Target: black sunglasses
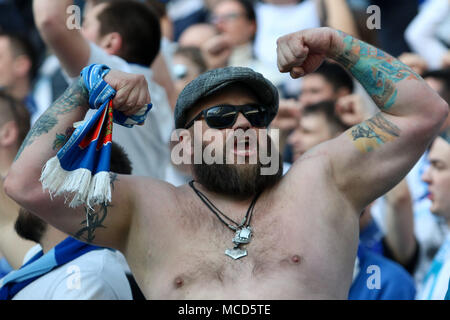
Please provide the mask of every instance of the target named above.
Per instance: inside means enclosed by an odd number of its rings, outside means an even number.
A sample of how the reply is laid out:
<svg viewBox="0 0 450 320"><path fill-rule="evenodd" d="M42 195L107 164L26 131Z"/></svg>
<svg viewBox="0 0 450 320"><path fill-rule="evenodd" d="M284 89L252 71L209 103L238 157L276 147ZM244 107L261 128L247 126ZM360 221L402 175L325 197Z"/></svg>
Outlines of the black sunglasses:
<svg viewBox="0 0 450 320"><path fill-rule="evenodd" d="M234 105L223 104L223 105L214 106L207 109L203 110L192 120L185 126L186 129L190 128L194 123L197 120L204 117L207 124L210 128L219 129L229 128L233 126L240 111L250 123L253 127L265 127L269 125L270 121L267 109L263 106L256 104L249 104L236 106Z"/></svg>

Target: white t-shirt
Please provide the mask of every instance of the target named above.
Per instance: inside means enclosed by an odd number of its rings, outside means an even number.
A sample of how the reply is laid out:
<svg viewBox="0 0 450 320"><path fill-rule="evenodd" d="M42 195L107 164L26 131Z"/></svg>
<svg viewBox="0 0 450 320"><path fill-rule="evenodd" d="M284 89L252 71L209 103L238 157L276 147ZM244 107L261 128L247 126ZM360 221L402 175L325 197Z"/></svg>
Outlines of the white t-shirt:
<svg viewBox="0 0 450 320"><path fill-rule="evenodd" d="M429 69L438 69L442 67L442 59L449 49L445 46L450 44L450 34L449 30L450 24L450 2L447 0L428 0L423 5L419 13L411 22L408 26L405 32L405 37L411 49L424 58L428 65Z"/></svg>
<svg viewBox="0 0 450 320"><path fill-rule="evenodd" d="M13 300L132 300L132 293L124 269L115 252L108 249L99 249L87 253L57 268L37 279L24 288L15 295ZM25 264L34 254L40 250L40 246L37 245L29 250L24 259Z"/></svg>
<svg viewBox="0 0 450 320"><path fill-rule="evenodd" d="M116 124L113 129L113 141L116 142L124 148L132 163L134 175L152 177L158 179L164 180L166 168L170 161L169 144L170 136L174 126L172 113L165 90L152 80L152 73L149 67L129 63L117 56L110 55L93 43L90 43L90 57L87 65L95 63L107 65L112 69L135 74L142 74L146 78L153 106L148 115L144 125L131 128L127 128ZM88 111L87 117L90 117L95 111Z"/></svg>
<svg viewBox="0 0 450 320"><path fill-rule="evenodd" d="M278 38L287 34L305 29L320 27L320 21L315 2L310 0L305 0L298 4L282 5L278 5L260 2L255 5L255 10L258 28L255 39L254 46L255 55L261 62L269 66L272 70L269 74L275 74L279 73L277 65L277 54L276 50L277 46L276 42ZM287 91L292 94L299 91L301 84L300 79L292 79L288 73L282 74Z"/></svg>

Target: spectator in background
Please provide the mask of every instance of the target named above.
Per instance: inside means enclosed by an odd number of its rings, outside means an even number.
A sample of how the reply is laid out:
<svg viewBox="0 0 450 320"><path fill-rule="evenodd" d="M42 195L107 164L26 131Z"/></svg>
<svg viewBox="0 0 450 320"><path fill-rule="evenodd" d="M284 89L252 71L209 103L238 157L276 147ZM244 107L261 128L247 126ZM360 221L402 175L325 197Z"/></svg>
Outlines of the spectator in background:
<svg viewBox="0 0 450 320"><path fill-rule="evenodd" d="M413 69L413 71L422 76L428 69L428 66L425 60L420 55L413 53L409 52L405 52L398 57L399 60Z"/></svg>
<svg viewBox="0 0 450 320"><path fill-rule="evenodd" d="M279 36L290 33L294 30L313 28L321 26L328 26L340 30L357 37L358 33L354 18L345 0L263 0L255 4L255 9L258 28L255 39L255 55L258 60L270 66L276 71L276 41ZM290 98L298 95L301 81L292 79L286 76L283 79L282 95L286 98Z"/></svg>
<svg viewBox="0 0 450 320"><path fill-rule="evenodd" d="M337 136L343 132L348 128L335 113L335 101L320 100L322 101L309 105L303 109L300 119L296 128L288 138L288 143L292 146L293 152L293 161L297 160L307 151L320 143L331 139Z"/></svg>
<svg viewBox="0 0 450 320"><path fill-rule="evenodd" d="M176 48L176 44L172 42L173 36L173 26L171 21L167 14L165 3L158 0L145 0L144 2L146 3L159 19L161 31L161 38L160 51L150 66L153 72L153 80L162 87L163 87L166 92L170 105L173 111L176 103L177 97L173 76L170 66L172 65L172 59L173 53Z"/></svg>
<svg viewBox="0 0 450 320"><path fill-rule="evenodd" d="M173 22L173 41L178 42L182 33L188 28L192 25L207 22L209 12L205 5L203 0L162 0L168 3L168 15Z"/></svg>
<svg viewBox="0 0 450 320"><path fill-rule="evenodd" d="M227 36L219 34L218 30L214 25L207 23L193 24L183 32L180 37L179 42L179 47L196 47L200 49L207 65L208 70L212 69L225 67L228 63L228 60L232 52L232 47L227 37Z"/></svg>
<svg viewBox="0 0 450 320"><path fill-rule="evenodd" d="M32 1L28 0L2 0L0 3L0 31L8 33L20 34L25 35L35 50L38 64L42 61L45 55L45 45L40 37L34 22L32 8ZM82 0L74 0L75 4L79 4Z"/></svg>
<svg viewBox="0 0 450 320"><path fill-rule="evenodd" d="M258 60L272 67L273 69L272 73L277 73L277 38L282 35L290 33L294 30L299 30L318 27L321 25L316 4L311 0L266 0L255 3L255 9L258 28L255 39L254 45L255 55ZM288 75L283 75L283 82L282 97L289 98L298 95L299 91L300 80L291 79Z"/></svg>
<svg viewBox="0 0 450 320"><path fill-rule="evenodd" d="M183 47L187 46L200 47L207 41L217 35L218 35L218 31L213 24L206 23L196 24L191 26L185 30L183 32L180 37L178 42L179 46Z"/></svg>
<svg viewBox="0 0 450 320"><path fill-rule="evenodd" d="M413 300L415 296L416 291L413 279L400 265L380 255L369 250L361 245L359 245L355 265L352 284L349 291L349 300ZM375 279L376 274L381 276Z"/></svg>
<svg viewBox="0 0 450 320"><path fill-rule="evenodd" d="M432 263L424 279L417 296L418 299L433 300L443 300L448 289L450 273L450 233L447 228L450 226L450 199L449 195L450 185L450 143L441 137L437 137L431 147L428 157L431 165L423 175L423 180L429 185L429 198L432 204L430 209L433 213L442 217L445 219L447 229L445 240L434 258Z"/></svg>
<svg viewBox="0 0 450 320"><path fill-rule="evenodd" d="M175 52L173 58L173 69L175 77L175 85L178 96L187 84L207 70L207 66L200 49L196 47L179 47ZM183 164L177 165L171 162L167 168L165 181L170 183L175 186L180 186L189 182L192 178L191 172L189 166ZM171 142L171 149L177 144Z"/></svg>
<svg viewBox="0 0 450 320"><path fill-rule="evenodd" d="M30 128L30 117L29 113L23 104L17 101L3 90L0 90L0 180L3 180L6 176L12 163L17 151ZM6 257L10 258L14 255L14 258L8 260L8 264L15 269L21 267L23 257L28 249L33 245L31 242L18 238L14 231L13 225L6 220L4 216L0 216L0 236L5 238L12 237L16 241L0 241L0 252ZM9 208L13 207L16 213L18 208L11 200L7 200L1 189L0 192L0 209L4 210L7 206ZM15 259L16 256L22 256L16 259Z"/></svg>
<svg viewBox="0 0 450 320"><path fill-rule="evenodd" d="M201 74L207 70L206 63L199 48L195 47L179 47L175 52L173 58L173 66L175 77L175 83L177 95L178 96L187 84L193 80Z"/></svg>
<svg viewBox="0 0 450 320"><path fill-rule="evenodd" d="M36 104L31 94L32 85L38 65L36 53L31 43L26 36L13 33L0 31L0 87L6 90L14 98L24 103L34 120L38 112Z"/></svg>
<svg viewBox="0 0 450 320"><path fill-rule="evenodd" d="M393 56L398 56L404 52L409 52L411 50L404 38L405 31L411 21L418 14L418 1L404 0L398 0L394 1L388 0L370 0L370 4L378 6L380 9L380 28L376 28L378 41L381 48ZM366 16L368 19L369 15Z"/></svg>
<svg viewBox="0 0 450 320"><path fill-rule="evenodd" d="M230 66L239 66L248 67L262 74L278 87L284 78L277 70L259 60L255 57L253 44L257 28L256 16L252 0L224 0L217 3L212 10L211 20L221 34L225 35L232 49L227 65Z"/></svg>
<svg viewBox="0 0 450 320"><path fill-rule="evenodd" d="M71 4L70 0L42 0L34 2L34 13L37 26L43 38L58 58L69 76L74 77L78 75L84 66L94 63L102 63L116 69L145 76L152 96L153 107L147 120L143 126L139 126L132 130L120 126L116 127L113 133L113 139L120 145L124 147L132 162L134 173L138 175L147 176L164 179L164 175L169 159L168 144L173 125L170 106L165 90L153 81L152 72L149 67L159 52L161 37L159 21L146 4L133 1L112 1L92 0L88 2L85 8L85 17L81 31L77 29L69 30L66 26L66 7ZM146 145L146 149L142 149L141 145Z"/></svg>
<svg viewBox="0 0 450 320"><path fill-rule="evenodd" d="M326 100L337 100L342 97L352 94L354 89L353 79L341 66L335 63L324 62L317 70L303 77L301 89L301 93L299 97L299 102L305 107L311 104L317 103Z"/></svg>
<svg viewBox="0 0 450 320"><path fill-rule="evenodd" d="M430 70L450 67L450 31L450 0L427 0L423 5L418 15L411 22L405 32L405 37L409 44L412 50L424 58Z"/></svg>
<svg viewBox="0 0 450 320"><path fill-rule="evenodd" d="M165 39L171 42L174 41L173 30L173 23L167 12L167 1L163 0L144 0L144 2L148 4L153 10L160 20L162 39Z"/></svg>

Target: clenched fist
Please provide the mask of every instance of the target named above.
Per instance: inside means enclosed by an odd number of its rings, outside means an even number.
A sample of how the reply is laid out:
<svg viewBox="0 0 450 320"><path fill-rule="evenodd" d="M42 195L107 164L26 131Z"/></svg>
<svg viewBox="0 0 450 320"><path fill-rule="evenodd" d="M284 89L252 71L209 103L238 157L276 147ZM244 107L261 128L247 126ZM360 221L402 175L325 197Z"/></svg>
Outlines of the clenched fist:
<svg viewBox="0 0 450 320"><path fill-rule="evenodd" d="M280 72L290 72L291 78L298 78L314 71L318 68L326 57L331 57L335 49L339 42L337 40L339 36L338 31L325 27L323 28L307 29L293 33L280 37L277 41L277 62Z"/></svg>
<svg viewBox="0 0 450 320"><path fill-rule="evenodd" d="M113 100L113 108L124 113L125 115L129 116L137 113L140 109L151 101L147 81L143 75L131 74L115 70L111 70L104 78L104 79L112 88L116 90L116 94Z"/></svg>

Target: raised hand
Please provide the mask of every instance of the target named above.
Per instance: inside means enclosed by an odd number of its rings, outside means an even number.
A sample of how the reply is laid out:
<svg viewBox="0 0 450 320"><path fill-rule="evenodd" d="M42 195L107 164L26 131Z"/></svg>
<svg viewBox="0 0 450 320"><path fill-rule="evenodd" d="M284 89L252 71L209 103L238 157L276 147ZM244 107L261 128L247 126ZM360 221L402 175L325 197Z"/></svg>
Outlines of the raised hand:
<svg viewBox="0 0 450 320"><path fill-rule="evenodd" d="M277 128L283 131L289 131L296 128L299 124L301 113L302 108L297 100L291 99L281 99L279 105L279 110L275 118L271 123L271 128Z"/></svg>
<svg viewBox="0 0 450 320"><path fill-rule="evenodd" d="M363 121L367 118L370 118L362 96L358 94L352 94L339 98L336 102L335 109L336 113L340 118L342 122L349 126L355 125Z"/></svg>
<svg viewBox="0 0 450 320"><path fill-rule="evenodd" d="M308 29L289 34L281 37L277 41L277 62L280 72L290 72L291 78L298 78L316 70L327 56L332 53L332 50L335 39L338 35L337 31L326 27L324 28Z"/></svg>
<svg viewBox="0 0 450 320"><path fill-rule="evenodd" d="M122 112L127 116L132 115L139 111L144 105L149 104L151 100L147 82L144 76L142 75L131 74L115 70L111 70L103 79L116 90L116 94L113 100L113 108Z"/></svg>

